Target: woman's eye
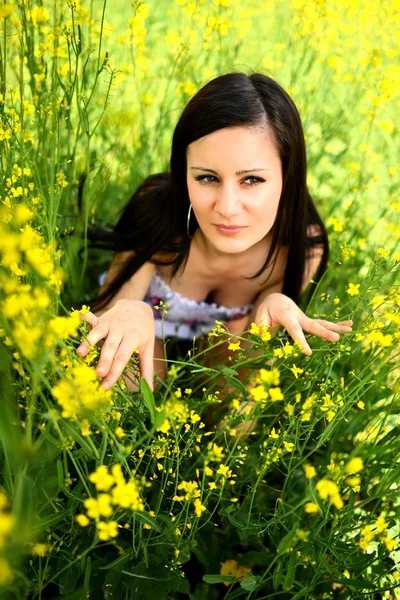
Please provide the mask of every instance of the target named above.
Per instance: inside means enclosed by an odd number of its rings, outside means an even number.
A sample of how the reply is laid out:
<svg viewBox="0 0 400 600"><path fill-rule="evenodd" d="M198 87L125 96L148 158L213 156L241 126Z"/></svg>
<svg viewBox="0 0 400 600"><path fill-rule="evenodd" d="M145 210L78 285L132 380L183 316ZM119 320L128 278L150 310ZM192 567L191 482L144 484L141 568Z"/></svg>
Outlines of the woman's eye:
<svg viewBox="0 0 400 600"><path fill-rule="evenodd" d="M250 186L253 186L264 181L263 179L256 177L249 176L242 181L251 180L257 183L251 183ZM207 179L215 179L215 177L213 176L202 175L195 177L196 181L203 181ZM210 183L206 181L205 181L205 183Z"/></svg>

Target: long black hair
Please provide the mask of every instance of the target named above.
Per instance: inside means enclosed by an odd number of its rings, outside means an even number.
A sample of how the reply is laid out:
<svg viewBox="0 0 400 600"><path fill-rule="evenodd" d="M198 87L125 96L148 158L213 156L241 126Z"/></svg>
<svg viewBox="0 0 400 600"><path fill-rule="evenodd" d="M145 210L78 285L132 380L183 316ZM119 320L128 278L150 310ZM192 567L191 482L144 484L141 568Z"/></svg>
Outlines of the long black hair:
<svg viewBox="0 0 400 600"><path fill-rule="evenodd" d="M97 227L89 230L88 237L92 247L109 249L115 252L133 251L113 279L95 300L95 309L103 308L113 297L124 283L146 262L172 266L171 278L184 269L189 255L190 240L187 234L187 217L190 203L186 178L186 151L189 144L222 128L238 126L266 126L272 131L282 164L283 186L277 214L271 233L271 246L263 267L249 279L257 277L276 259L278 246L286 246L288 250L287 264L284 275L283 293L299 304L306 260L311 246L321 243L324 248L322 258L313 280L317 283L326 269L329 252L329 245L326 230L307 188L306 177L307 164L304 134L299 113L292 99L276 81L261 73L230 72L211 80L194 95L183 110L173 133L169 172L152 174L138 187L123 210L112 232ZM307 237L308 225L318 225L318 236ZM189 232L193 235L199 224L192 212Z"/></svg>

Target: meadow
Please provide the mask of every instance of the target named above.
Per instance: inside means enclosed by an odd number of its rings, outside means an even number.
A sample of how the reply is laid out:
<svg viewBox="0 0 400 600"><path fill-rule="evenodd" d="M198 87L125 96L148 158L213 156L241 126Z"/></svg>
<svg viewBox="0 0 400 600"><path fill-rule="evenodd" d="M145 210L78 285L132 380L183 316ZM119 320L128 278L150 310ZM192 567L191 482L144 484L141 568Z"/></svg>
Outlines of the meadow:
<svg viewBox="0 0 400 600"><path fill-rule="evenodd" d="M98 1L23 1L0 5L0 473L0 597L9 600L81 599L158 600L309 599L400 599L400 365L400 226L398 113L400 108L399 1L253 0ZM292 96L300 112L306 137L309 190L329 230L330 266L304 309L309 316L338 320L353 319L353 331L335 344L309 336L313 354L306 357L282 330L275 338L255 327L250 331L253 348L262 350L258 359L234 343L229 361L208 369L196 353L170 362L166 381L154 394L143 379L139 392L129 393L122 378L110 391L103 390L94 369L101 349L94 346L84 360L74 352L89 329L80 317L98 291L98 277L113 259L110 252L91 248L87 234L91 226L111 227L133 191L151 173L167 171L172 132L183 106L209 79L231 71L262 72L276 79ZM209 337L210 348L217 348L225 328L218 322ZM235 377L242 366L251 372L246 383ZM215 423L205 420L206 409L219 412ZM256 428L243 437L240 429L255 420Z"/></svg>

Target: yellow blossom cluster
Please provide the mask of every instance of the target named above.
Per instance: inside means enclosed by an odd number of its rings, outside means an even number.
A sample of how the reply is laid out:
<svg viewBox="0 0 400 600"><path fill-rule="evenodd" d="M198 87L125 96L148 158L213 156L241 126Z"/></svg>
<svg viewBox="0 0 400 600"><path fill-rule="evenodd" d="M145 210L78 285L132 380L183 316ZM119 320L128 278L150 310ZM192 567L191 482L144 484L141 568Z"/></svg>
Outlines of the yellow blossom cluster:
<svg viewBox="0 0 400 600"><path fill-rule="evenodd" d="M221 562L220 574L226 576L233 576L238 582L242 581L251 575L251 568L239 565L237 561L233 559ZM229 587L232 584L228 582L223 582L225 586Z"/></svg>
<svg viewBox="0 0 400 600"><path fill-rule="evenodd" d="M0 208L0 255L1 265L5 271L1 279L0 290L4 295L1 311L5 319L5 345L16 346L21 356L31 360L35 358L44 351L51 349L62 338L76 334L79 323L78 313L71 316L49 319L48 310L55 292L59 291L64 277L62 271L54 266L53 258L57 255L53 245L46 244L41 235L28 223L34 216L31 210L23 203L7 205ZM29 275L30 283L22 283L21 278Z"/></svg>
<svg viewBox="0 0 400 600"><path fill-rule="evenodd" d="M255 375L251 379L249 383L249 394L256 403L261 403L261 407L265 406L265 401L268 400L274 402L285 400L281 389L279 386L280 380L280 374L278 368L273 368L269 370L263 368Z"/></svg>
<svg viewBox="0 0 400 600"><path fill-rule="evenodd" d="M201 502L200 495L201 497L201 491L199 487L197 482L193 481L182 481L176 488L185 492L184 495L175 495L172 500L182 502L184 501L189 502L193 502L193 506L197 517L200 517L206 508Z"/></svg>
<svg viewBox="0 0 400 600"><path fill-rule="evenodd" d="M0 553L4 550L7 540L15 526L15 518L11 513L7 511L8 503L8 497L2 492L0 492ZM7 559L0 556L0 585L7 585L11 583L14 577L14 576L9 563Z"/></svg>
<svg viewBox="0 0 400 600"><path fill-rule="evenodd" d="M253 335L259 336L263 342L266 342L270 340L272 336L271 335L269 331L269 325L262 323L258 327L255 322L252 322L251 325L249 332Z"/></svg>
<svg viewBox="0 0 400 600"><path fill-rule="evenodd" d="M110 470L104 465L100 465L94 472L89 475L89 479L95 486L97 491L102 493L98 494L97 498L87 498L84 502L84 506L86 510L86 514L80 514L76 516L77 523L83 527L89 525L91 519L95 519L99 538L99 540L106 541L118 535L118 523L115 521L100 521L101 517L109 519L118 508L126 509L129 508L135 511L144 511L145 507L140 495L142 484L132 478L126 481L123 474L120 464L114 464Z"/></svg>
<svg viewBox="0 0 400 600"><path fill-rule="evenodd" d="M341 497L339 488L337 484L331 480L327 479L322 479L317 482L316 487L319 495L322 500L328 500L339 510L343 508L344 503Z"/></svg>
<svg viewBox="0 0 400 600"><path fill-rule="evenodd" d="M398 539L393 538L387 535L388 523L385 519L385 514L381 513L372 525L368 524L363 527L360 534L359 547L366 553L368 553L370 548L370 542L375 540L383 542L388 552L392 552L397 547L399 543Z"/></svg>
<svg viewBox="0 0 400 600"><path fill-rule="evenodd" d="M65 373L65 378L59 381L52 389L52 394L62 408L62 417L70 419L77 419L78 416L88 411L92 411L113 405L111 390L105 390L100 386L100 382L94 368L85 364L77 364Z"/></svg>
<svg viewBox="0 0 400 600"><path fill-rule="evenodd" d="M162 405L156 407L157 412L165 412L166 417L162 424L157 427L157 430L168 435L172 426L171 423L178 429L180 424L184 424L186 432L190 429L190 425L199 422L201 419L198 413L192 409L189 409L186 403L178 399L181 395L180 389L179 387L176 393L175 391L175 399L173 395ZM192 390L186 389L187 396L189 396ZM200 428L204 427L204 424L200 422L199 426Z"/></svg>
<svg viewBox="0 0 400 600"><path fill-rule="evenodd" d="M344 404L343 398L341 394L327 393L323 395L319 396L315 393L313 393L307 397L301 405L300 412L300 417L301 421L308 422L310 421L315 413L313 409L316 407L324 414L328 422L331 422L335 415ZM296 398L296 404L300 402L301 398L299 393Z"/></svg>

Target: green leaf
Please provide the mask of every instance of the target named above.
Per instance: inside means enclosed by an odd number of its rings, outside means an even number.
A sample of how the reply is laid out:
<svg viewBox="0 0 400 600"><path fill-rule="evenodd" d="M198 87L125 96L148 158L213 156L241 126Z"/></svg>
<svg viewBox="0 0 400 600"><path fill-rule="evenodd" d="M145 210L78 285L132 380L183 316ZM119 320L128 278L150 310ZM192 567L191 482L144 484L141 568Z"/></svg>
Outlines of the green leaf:
<svg viewBox="0 0 400 600"><path fill-rule="evenodd" d="M140 522L144 524L150 525L155 531L160 532L160 528L157 524L154 518L151 517L146 513L135 511L133 511L134 518Z"/></svg>
<svg viewBox="0 0 400 600"><path fill-rule="evenodd" d="M226 367L223 367L219 370L221 370L222 374L230 376L237 376L238 374L238 372L234 369Z"/></svg>
<svg viewBox="0 0 400 600"><path fill-rule="evenodd" d="M256 590L257 589L260 577L254 576L249 576L240 583L241 588L242 588L247 591L252 592Z"/></svg>
<svg viewBox="0 0 400 600"><path fill-rule="evenodd" d="M289 589L293 586L295 573L295 569L298 562L298 558L294 550L291 554L288 562L286 575L284 581L283 586L285 590Z"/></svg>
<svg viewBox="0 0 400 600"><path fill-rule="evenodd" d="M278 555L283 553L291 546L292 546L293 539L295 538L296 534L296 530L299 526L300 525L296 522L293 526L291 530L282 538L277 548L277 553Z"/></svg>
<svg viewBox="0 0 400 600"><path fill-rule="evenodd" d="M230 582L232 583L236 581L236 578L233 576L224 575L220 575L214 574L216 575L203 575L203 581L207 582L205 583L216 584L226 582Z"/></svg>
<svg viewBox="0 0 400 600"><path fill-rule="evenodd" d="M351 590L352 588L359 589L363 589L376 590L378 589L376 585L370 582L362 580L349 578L351 579L336 579L335 577L335 583L343 584L346 588Z"/></svg>
<svg viewBox="0 0 400 600"><path fill-rule="evenodd" d="M140 380L140 390L143 396L146 405L150 413L151 422L154 423L156 416L155 403L154 399L154 395L149 386L146 380L142 377Z"/></svg>

